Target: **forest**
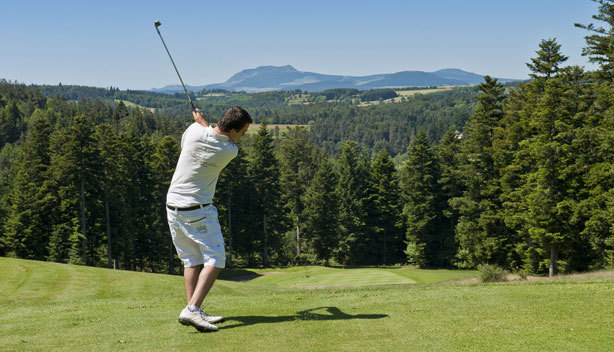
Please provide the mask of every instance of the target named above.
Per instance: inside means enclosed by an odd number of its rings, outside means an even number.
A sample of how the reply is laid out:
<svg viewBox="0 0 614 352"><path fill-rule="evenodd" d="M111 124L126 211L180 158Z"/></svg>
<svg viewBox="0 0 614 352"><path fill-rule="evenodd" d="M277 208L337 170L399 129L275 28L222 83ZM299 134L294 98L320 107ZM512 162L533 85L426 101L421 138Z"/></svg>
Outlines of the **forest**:
<svg viewBox="0 0 614 352"><path fill-rule="evenodd" d="M239 141L239 154L220 175L215 200L226 241L229 266L330 265L413 265L421 267L475 268L484 264L544 275L599 269L614 264L614 48L614 6L603 1L595 18L607 27L576 24L588 32L583 54L599 67L593 71L565 64L566 58L555 38L541 40L528 66L531 72L529 81L505 86L487 75L478 87L463 87L433 94L416 94L400 102L357 106L350 96L366 96L367 92L340 90L323 93L325 100L291 104L289 98L306 92L225 93L207 101L208 92L194 93L195 101L213 123L229 105L242 104L260 125L259 131ZM181 132L191 123L185 96L92 87L32 86L3 81L0 85L0 255L143 271L180 273L180 265L171 242L165 215L165 196L179 152ZM274 138L266 124L300 124ZM390 95L390 90L368 93Z"/></svg>

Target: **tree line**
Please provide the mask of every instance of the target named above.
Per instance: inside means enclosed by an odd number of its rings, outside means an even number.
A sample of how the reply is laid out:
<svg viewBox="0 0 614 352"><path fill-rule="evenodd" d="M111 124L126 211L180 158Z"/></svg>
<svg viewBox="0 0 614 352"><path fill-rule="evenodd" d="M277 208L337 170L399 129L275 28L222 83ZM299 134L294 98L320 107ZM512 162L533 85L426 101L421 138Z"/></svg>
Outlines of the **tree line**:
<svg viewBox="0 0 614 352"><path fill-rule="evenodd" d="M433 130L414 128L393 104L373 108L374 121L356 113L356 107L339 106L340 116L332 105L301 107L314 121L328 121L328 125L292 128L275 139L267 127L267 118L261 118L259 133L241 139L239 156L221 173L215 200L226 241L229 265L261 266L306 264L369 265L412 264L416 266L474 268L483 263L540 274L589 270L614 264L614 61L613 37L614 3L602 0L596 18L610 27L582 26L590 32L583 53L600 68L591 72L576 66L562 66L567 59L554 38L543 40L530 63L531 81L507 88L489 76L477 88L477 101L466 124L461 119L432 125ZM166 225L164 198L179 153L178 140L186 124L175 117L123 105L86 100L71 102L58 98L46 98L35 89L4 82L0 84L0 255L102 266L116 265L125 269L177 273L180 269ZM352 134L356 125L377 131L389 127L388 132L412 131L399 140L405 143L391 153L388 145L380 145ZM450 116L463 107L459 99L448 100L442 116ZM427 100L417 119L424 118L437 102ZM335 135L338 142L331 146L325 134Z"/></svg>
<svg viewBox="0 0 614 352"><path fill-rule="evenodd" d="M476 87L458 87L451 90L437 93L413 95L402 102L361 107L342 101L349 100L357 102L366 99L387 99L397 95L393 89L381 89L362 91L354 89L333 89L318 93L308 94L299 90L261 93L227 92L216 94L210 94L206 91L191 93L191 97L198 108L209 116L219 116L230 106L239 105L249 110L256 123L265 120L270 124L292 124L309 125L315 142L324 147L327 152L331 156L341 151L341 146L345 140L353 140L370 151L372 159L382 147L393 157L401 158L419 130L425 130L431 142L437 143L451 125L463 127L475 109L477 91ZM38 89L47 97L72 101L97 100L110 104L116 101L125 101L152 109L158 114L173 119L182 119L191 113L183 93L169 94L130 90L122 91L112 88L96 88L76 86L46 86L31 86ZM304 93L312 97L314 102L319 97L323 98L323 102L306 104L289 104L288 99ZM326 102L329 97L334 102Z"/></svg>

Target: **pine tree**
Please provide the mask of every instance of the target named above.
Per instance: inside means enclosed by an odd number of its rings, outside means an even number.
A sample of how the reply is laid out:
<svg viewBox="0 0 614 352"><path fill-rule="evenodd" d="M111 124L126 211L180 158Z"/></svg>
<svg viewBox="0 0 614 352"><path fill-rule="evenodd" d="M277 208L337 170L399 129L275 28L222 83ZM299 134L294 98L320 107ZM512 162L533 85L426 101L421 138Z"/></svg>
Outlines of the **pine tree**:
<svg viewBox="0 0 614 352"><path fill-rule="evenodd" d="M593 33L585 37L587 45L582 52L582 56L588 56L590 62L599 64L600 69L597 73L600 78L610 81L614 78L614 2L610 0L591 0L600 4L598 14L592 16L593 19L606 23L606 28L597 26L592 23L587 25L576 23L575 26L586 30Z"/></svg>
<svg viewBox="0 0 614 352"><path fill-rule="evenodd" d="M180 147L178 142L173 138L169 136L165 136L155 144L155 151L151 157L150 164L151 175L153 187L152 194L153 202L151 207L151 211L155 216L151 227L154 246L157 255L154 261L157 267L161 267L165 257L167 258L166 268L169 274L173 274L177 259L175 259L175 249L168 228L166 213L166 197L170 182L176 166L176 162L179 156Z"/></svg>
<svg viewBox="0 0 614 352"><path fill-rule="evenodd" d="M378 262L385 265L393 263L400 263L403 249L403 230L401 213L400 194L397 172L391 159L388 153L382 149L378 154L376 158L371 165L371 176L373 193L374 217L373 225L375 235L379 240L377 241L379 253L381 256Z"/></svg>
<svg viewBox="0 0 614 352"><path fill-rule="evenodd" d="M263 120L253 145L253 153L250 164L250 177L255 189L255 196L257 213L260 215L261 234L262 265L267 268L270 264L270 250L277 245L276 230L275 225L280 214L279 207L280 203L279 180L279 167L274 151L273 139L270 134L265 120Z"/></svg>
<svg viewBox="0 0 614 352"><path fill-rule="evenodd" d="M544 93L538 102L530 123L529 128L536 132L521 145L533 166L530 172L525 175L524 193L526 198L526 223L528 232L537 248L549 252L549 275L553 276L558 274L559 257L562 250L571 249L575 246L584 246L580 239L581 223L574 219L576 204L583 196L582 173L575 167L576 159L581 155L574 151L573 145L577 130L583 122L576 117L581 105L579 97L579 83L582 79L581 69L571 67L546 82Z"/></svg>
<svg viewBox="0 0 614 352"><path fill-rule="evenodd" d="M15 143L21 138L23 115L19 109L15 101L10 101L6 107L0 109L0 148L9 143Z"/></svg>
<svg viewBox="0 0 614 352"><path fill-rule="evenodd" d="M536 52L538 56L531 59L532 63L528 63L526 64L533 73L529 74L529 76L535 79L549 79L559 71L559 65L568 59L568 57L561 54L560 49L560 45L556 43L556 38L552 38L547 40L542 40L539 46L540 49Z"/></svg>
<svg viewBox="0 0 614 352"><path fill-rule="evenodd" d="M7 144L2 148L0 148L0 224L6 224L9 211L10 204L9 202L13 183L15 182L16 173L17 169L16 165L20 159L20 154L22 149L11 144ZM3 225L0 225L0 255L6 255L5 242L6 230Z"/></svg>
<svg viewBox="0 0 614 352"><path fill-rule="evenodd" d="M308 131L303 127L299 126L287 130L279 146L280 174L280 181L282 201L286 207L289 220L292 223L295 230L296 246L296 256L300 258L301 252L301 229L302 221L301 217L304 206L302 201L302 197L311 181L315 172L316 166L313 159L314 151L314 146L309 139Z"/></svg>
<svg viewBox="0 0 614 352"><path fill-rule="evenodd" d="M501 211L499 170L495 165L493 154L493 136L495 128L503 117L504 87L495 79L485 75L485 82L477 86L481 93L478 97L479 102L475 112L465 129L463 141L461 148L463 157L460 161L459 175L463 181L465 190L462 197L453 198L450 203L455 210L460 214L459 221L456 227L456 239L459 245L459 250L457 254L457 265L463 267L473 267L483 263L492 263L505 266L509 263L508 254L513 252L515 241L513 234L505 225Z"/></svg>
<svg viewBox="0 0 614 352"><path fill-rule="evenodd" d="M238 154L221 172L217 184L214 202L219 212L219 219L225 238L227 257L227 266L232 268L235 264L235 253L244 258L253 258L253 244L250 239L254 232L260 231L260 227L254 226L260 218L254 219L250 218L250 198L255 193L252 182L250 183L248 172L249 165L242 139L239 145L239 150Z"/></svg>
<svg viewBox="0 0 614 352"><path fill-rule="evenodd" d="M441 265L440 256L441 243L438 220L440 192L438 181L440 176L439 164L436 158L436 153L428 141L425 133L421 130L410 148L409 156L402 169L401 176L401 187L404 204L403 214L406 220L407 229L406 236L407 249L406 254L409 263L421 266L430 265Z"/></svg>
<svg viewBox="0 0 614 352"><path fill-rule="evenodd" d="M514 251L522 256L523 266L530 271L540 272L549 267L550 275L557 275L559 260L569 268L585 268L591 256L589 246L579 235L582 230L583 217L577 205L587 196L582 184L583 172L591 162L591 138L580 139L582 126L592 119L582 115L582 109L590 104L590 94L583 93L585 77L581 69L575 67L559 68L547 76L536 76L540 72L535 72L536 79L513 90L507 105L506 115L496 133L495 149L497 162L501 170L502 199L505 205L503 213L506 224L518 234L520 238ZM551 57L561 57L559 46L551 41ZM538 57L534 59L534 70L547 64L538 52ZM585 145L584 149L573 145Z"/></svg>
<svg viewBox="0 0 614 352"><path fill-rule="evenodd" d="M365 203L367 202L369 183L368 164L361 155L360 150L355 142L345 142L342 146L342 150L337 162L338 172L338 184L336 192L339 199L339 205L340 243L335 255L338 261L353 264L360 264L375 258L366 256L366 251L373 249L366 220L368 215Z"/></svg>
<svg viewBox="0 0 614 352"><path fill-rule="evenodd" d="M337 176L329 160L325 157L321 162L317 171L303 197L304 205L303 215L306 220L306 226L305 231L312 247L318 258L325 260L325 264L328 266L339 241L339 233L338 218L339 210L338 199L335 193L337 185Z"/></svg>
<svg viewBox="0 0 614 352"><path fill-rule="evenodd" d="M9 200L10 204L8 218L5 224L5 245L7 252L22 258L44 260L47 255L47 247L52 219L50 218L53 208L53 198L46 186L50 162L49 151L49 140L51 132L51 127L46 113L38 110L32 117L32 123L23 147L23 156L18 165Z"/></svg>
<svg viewBox="0 0 614 352"><path fill-rule="evenodd" d="M440 189L441 195L438 212L440 225L440 234L441 238L445 239L441 252L447 266L451 265L457 250L454 229L458 221L459 216L458 212L451 207L449 203L451 199L462 196L464 190L464 186L458 174L459 166L459 159L461 139L462 136L453 125L443 136L437 148L437 156L440 168L440 177L438 181Z"/></svg>
<svg viewBox="0 0 614 352"><path fill-rule="evenodd" d="M608 82L599 84L594 87L596 99L592 106L584 114L583 120L585 124L582 129L577 132L577 137L574 142L580 149L584 151L585 157L580 159L577 166L582 170L588 170L584 176L585 184L588 190L588 196L578 204L578 214L586 219L585 227L581 235L590 242L595 261L590 267L599 268L609 265L614 267L614 220L612 216L614 210L614 115L612 107L614 106L614 84Z"/></svg>
<svg viewBox="0 0 614 352"><path fill-rule="evenodd" d="M100 162L94 135L94 129L91 119L83 115L72 118L70 128L57 130L52 134L50 143L51 157L49 186L58 197L60 201L53 226L49 246L49 260L86 264L93 260L96 264L96 258L101 257L95 253L103 241L103 231L101 227L103 216L98 197L103 193L100 187Z"/></svg>
<svg viewBox="0 0 614 352"><path fill-rule="evenodd" d="M76 146L69 134L67 129L55 129L50 138L50 153L49 186L57 196L59 200L56 215L52 224L52 230L48 246L48 260L60 262L79 262L79 242L82 236L80 232L79 211L80 201L79 196L77 163L75 150Z"/></svg>

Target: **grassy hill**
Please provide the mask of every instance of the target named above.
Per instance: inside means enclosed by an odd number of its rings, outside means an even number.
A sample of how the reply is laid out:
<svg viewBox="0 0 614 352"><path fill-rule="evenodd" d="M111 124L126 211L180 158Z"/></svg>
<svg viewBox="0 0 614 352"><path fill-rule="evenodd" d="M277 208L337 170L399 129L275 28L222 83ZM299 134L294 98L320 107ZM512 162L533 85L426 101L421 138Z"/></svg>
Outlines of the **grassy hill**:
<svg viewBox="0 0 614 352"><path fill-rule="evenodd" d="M306 271L311 270L310 276L327 275L326 271L311 267L282 270L285 274L266 275L249 282L218 281L206 301L208 311L228 317L218 333L203 334L175 322L185 303L183 279L177 276L119 271L96 268L4 258L0 258L0 345L3 351L77 351L90 350L137 351L204 350L229 351L487 351L610 351L614 341L614 272L604 272L533 281L490 284L456 282L367 287L306 289L280 287L284 282L268 283L264 280L279 280L285 275L306 276ZM339 282L345 279L341 271L362 276L374 271L386 276L399 269L331 269ZM439 275L455 275L424 271L423 280ZM418 273L407 270L403 276L415 281Z"/></svg>

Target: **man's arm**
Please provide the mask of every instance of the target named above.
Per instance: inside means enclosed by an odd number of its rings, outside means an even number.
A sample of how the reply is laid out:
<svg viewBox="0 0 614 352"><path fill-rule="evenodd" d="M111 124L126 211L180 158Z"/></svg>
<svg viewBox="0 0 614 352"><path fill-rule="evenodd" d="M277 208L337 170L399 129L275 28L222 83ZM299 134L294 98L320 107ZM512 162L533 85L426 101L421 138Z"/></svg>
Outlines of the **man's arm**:
<svg viewBox="0 0 614 352"><path fill-rule="evenodd" d="M209 126L208 122L206 121L203 114L198 110L200 109L196 109L193 111L192 112L194 119L195 122L201 124L202 126L207 127Z"/></svg>

